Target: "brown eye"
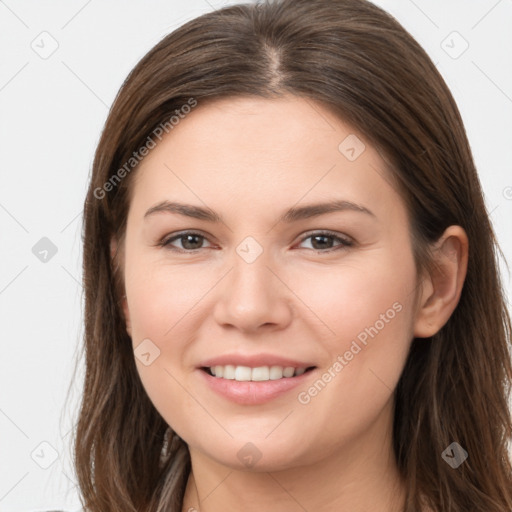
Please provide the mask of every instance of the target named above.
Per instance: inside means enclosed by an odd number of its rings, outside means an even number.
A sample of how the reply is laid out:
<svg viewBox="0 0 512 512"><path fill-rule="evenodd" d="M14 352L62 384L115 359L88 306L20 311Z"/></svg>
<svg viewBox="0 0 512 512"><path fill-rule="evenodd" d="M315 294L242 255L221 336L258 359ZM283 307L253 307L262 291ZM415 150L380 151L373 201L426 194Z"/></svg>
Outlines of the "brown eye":
<svg viewBox="0 0 512 512"><path fill-rule="evenodd" d="M312 249L321 252L329 252L333 250L341 249L352 246L353 242L349 240L329 232L318 232L309 235L301 240L304 242L306 240L311 239ZM338 244L334 246L333 245L334 242L338 242Z"/></svg>
<svg viewBox="0 0 512 512"><path fill-rule="evenodd" d="M185 232L174 236L162 242L161 245L170 249L179 251L184 252L189 252L197 250L203 248L202 245L206 238L202 235L198 233L192 232ZM171 244L177 240L181 241L180 242L182 247L176 247Z"/></svg>

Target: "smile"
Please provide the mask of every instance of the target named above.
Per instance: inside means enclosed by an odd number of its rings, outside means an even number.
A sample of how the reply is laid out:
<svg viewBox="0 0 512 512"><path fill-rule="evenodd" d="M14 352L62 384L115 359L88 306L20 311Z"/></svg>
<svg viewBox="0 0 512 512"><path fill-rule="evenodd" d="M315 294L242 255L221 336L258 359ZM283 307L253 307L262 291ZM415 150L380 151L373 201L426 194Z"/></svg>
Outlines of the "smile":
<svg viewBox="0 0 512 512"><path fill-rule="evenodd" d="M212 376L228 380L245 381L260 381L277 380L285 378L297 377L314 368L310 367L306 368L302 367L297 368L289 366L285 367L281 366L261 366L252 368L247 366L223 365L217 365L215 366L201 368Z"/></svg>
<svg viewBox="0 0 512 512"><path fill-rule="evenodd" d="M198 369L198 373L209 389L224 398L239 405L260 405L285 395L289 391L299 386L306 386L306 382L316 373L316 367L294 367L266 366L253 368L244 366L226 365L227 366L202 367ZM295 400L294 395L289 400ZM214 376L212 370L217 374Z"/></svg>

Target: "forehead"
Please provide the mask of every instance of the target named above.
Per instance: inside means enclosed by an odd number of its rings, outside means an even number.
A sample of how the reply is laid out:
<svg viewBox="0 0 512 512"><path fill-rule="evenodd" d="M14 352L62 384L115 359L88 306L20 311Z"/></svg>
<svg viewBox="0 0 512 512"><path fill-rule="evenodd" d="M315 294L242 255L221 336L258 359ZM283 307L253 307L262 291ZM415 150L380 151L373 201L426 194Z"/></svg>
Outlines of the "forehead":
<svg viewBox="0 0 512 512"><path fill-rule="evenodd" d="M268 99L253 97L228 98L200 104L182 119L143 160L136 172L132 196L135 208L148 207L163 199L179 199L194 203L237 208L241 212L249 207L267 210L272 206L339 198L372 204L376 201L396 201L397 193L391 185L384 161L362 134L336 116L326 107L310 99L289 96L277 99Z"/></svg>

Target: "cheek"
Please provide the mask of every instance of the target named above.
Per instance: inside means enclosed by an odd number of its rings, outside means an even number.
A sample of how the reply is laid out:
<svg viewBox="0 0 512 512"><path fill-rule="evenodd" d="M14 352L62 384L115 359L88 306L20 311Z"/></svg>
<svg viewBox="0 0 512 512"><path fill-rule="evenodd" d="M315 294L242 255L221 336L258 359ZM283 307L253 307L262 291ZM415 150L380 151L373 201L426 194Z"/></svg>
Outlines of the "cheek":
<svg viewBox="0 0 512 512"><path fill-rule="evenodd" d="M130 320L132 328L134 344L145 338L154 338L155 343L161 344L163 339L172 340L174 332L180 329L182 325L189 321L189 315L194 315L194 309L198 304L202 296L215 282L211 272L202 272L196 268L192 269L184 265L167 265L160 252L153 255L138 251L135 246L131 252L127 251L125 271L125 283Z"/></svg>
<svg viewBox="0 0 512 512"><path fill-rule="evenodd" d="M300 408L300 415L305 419L314 417L313 423L317 424L325 439L324 447L327 453L338 443L342 445L351 442L377 420L390 403L407 357L410 344L408 313L406 306L396 301L390 310L384 309L385 320L374 320L374 315L364 314L369 320L360 321L361 312L357 321L353 320L346 333L340 329L338 336L332 338L328 346L330 357L329 363L309 386L297 390L296 400ZM354 335L348 334L349 329Z"/></svg>
<svg viewBox="0 0 512 512"><path fill-rule="evenodd" d="M132 334L132 343L135 353L137 370L149 397L157 409L168 420L185 415L197 405L184 390L193 368L188 351L198 336L198 331L204 320L197 317L204 311L202 297L212 289L218 279L211 269L202 270L168 265L134 254L126 260L125 283ZM136 356L149 351L151 363L147 365L145 360Z"/></svg>
<svg viewBox="0 0 512 512"><path fill-rule="evenodd" d="M196 274L195 280L191 280L192 276L177 268L153 264L139 260L139 269L145 269L144 272L133 271L137 267L135 258L131 266L127 260L126 275L130 277L126 281L126 290L132 333L132 343L135 354L137 370L144 388L155 407L165 419L180 435L186 436L188 427L184 431L179 426L188 425L187 419L197 414L197 404L185 390L189 388L188 381L189 375L183 371L188 363L185 359L187 349L196 333L196 323L193 318L200 304L201 297L208 289L208 282ZM140 356L147 353L151 354L146 358Z"/></svg>
<svg viewBox="0 0 512 512"><path fill-rule="evenodd" d="M347 434L360 430L361 426L373 421L391 397L400 377L412 341L415 288L415 268L412 260L402 256L399 272L395 263L395 255L381 254L372 265L344 267L340 272L330 274L327 288L322 280L315 280L316 285L308 287L309 306L318 312L323 323L329 327L330 333L321 341L329 357L325 367L317 380L309 387L298 391L297 400L307 412L312 410L321 423L341 425Z"/></svg>
<svg viewBox="0 0 512 512"><path fill-rule="evenodd" d="M375 334L375 327L379 333L403 330L407 323L403 321L411 315L415 273L413 263L402 260L399 273L393 256L382 252L355 264L347 263L328 270L320 269L314 272L304 272L304 277L297 281L297 295L304 298L309 309L316 317L316 323L320 321L325 328L326 340L339 340L339 349L343 349L353 339L358 337L363 343L369 335L368 329Z"/></svg>

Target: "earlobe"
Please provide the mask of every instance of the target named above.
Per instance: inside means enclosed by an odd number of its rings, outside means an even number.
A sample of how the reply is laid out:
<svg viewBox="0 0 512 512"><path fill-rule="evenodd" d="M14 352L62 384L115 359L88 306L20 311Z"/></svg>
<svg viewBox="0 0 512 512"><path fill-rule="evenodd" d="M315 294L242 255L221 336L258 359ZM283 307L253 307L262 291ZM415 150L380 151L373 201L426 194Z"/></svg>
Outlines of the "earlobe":
<svg viewBox="0 0 512 512"><path fill-rule="evenodd" d="M430 337L437 333L446 323L455 309L459 301L467 271L468 253L468 239L463 227L454 225L447 228L441 237L436 243L434 249L434 270L424 280L414 327L414 336L420 338Z"/></svg>

